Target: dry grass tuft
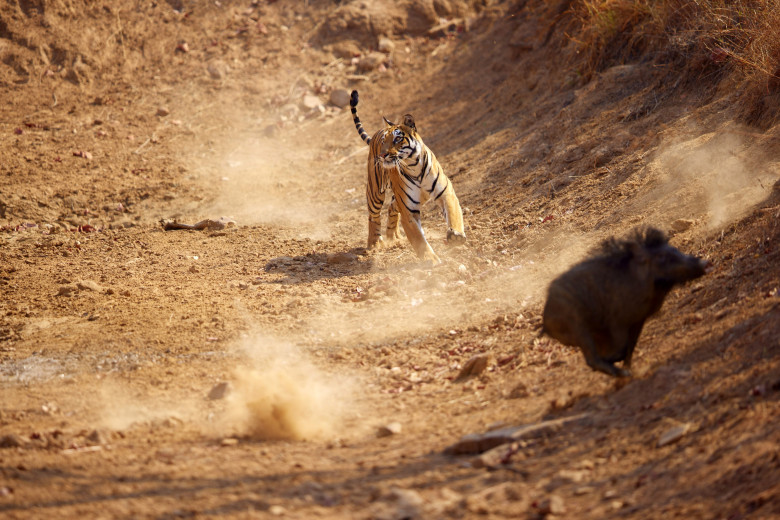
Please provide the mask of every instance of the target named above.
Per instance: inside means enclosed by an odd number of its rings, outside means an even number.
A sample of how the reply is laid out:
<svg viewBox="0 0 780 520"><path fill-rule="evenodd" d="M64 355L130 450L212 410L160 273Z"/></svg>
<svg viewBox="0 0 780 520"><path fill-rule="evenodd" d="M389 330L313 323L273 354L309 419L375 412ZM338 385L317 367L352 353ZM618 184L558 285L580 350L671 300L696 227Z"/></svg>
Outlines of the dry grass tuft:
<svg viewBox="0 0 780 520"><path fill-rule="evenodd" d="M571 12L575 21L570 37L580 45L580 54L585 57L580 72L586 77L613 65L648 59L665 66L688 81L715 83L728 77L739 91L740 108L745 121L765 128L780 121L780 0L578 0L572 3Z"/></svg>

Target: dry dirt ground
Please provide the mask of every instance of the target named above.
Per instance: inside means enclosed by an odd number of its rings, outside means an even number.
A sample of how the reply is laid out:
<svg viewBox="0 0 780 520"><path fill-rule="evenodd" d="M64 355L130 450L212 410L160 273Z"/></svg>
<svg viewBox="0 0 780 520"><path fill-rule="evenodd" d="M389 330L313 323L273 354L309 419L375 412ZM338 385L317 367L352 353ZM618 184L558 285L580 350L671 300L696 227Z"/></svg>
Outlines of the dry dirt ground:
<svg viewBox="0 0 780 520"><path fill-rule="evenodd" d="M675 73L642 59L584 78L577 72L576 43L566 36L565 14L550 2L432 1L191 1L13 0L0 6L0 512L2 518L541 518L779 518L780 509L780 126L757 129L736 122L733 84L709 77L675 80ZM647 322L634 359L635 377L622 383L588 369L579 352L537 335L546 284L602 239L643 224L672 231L672 245L713 262L712 273L672 292L660 314ZM444 221L433 207L424 210L424 226L442 265L419 264L405 240L381 251L366 253L365 148L347 110L330 102L334 89L361 90L359 113L371 134L386 117L414 113L421 134L450 174L464 209L469 243L463 248L447 248ZM464 435L566 417L572 421L481 455L447 452ZM229 215L237 224L221 230L163 231L163 221L193 222ZM457 380L463 365L480 353L489 359L483 373Z"/></svg>

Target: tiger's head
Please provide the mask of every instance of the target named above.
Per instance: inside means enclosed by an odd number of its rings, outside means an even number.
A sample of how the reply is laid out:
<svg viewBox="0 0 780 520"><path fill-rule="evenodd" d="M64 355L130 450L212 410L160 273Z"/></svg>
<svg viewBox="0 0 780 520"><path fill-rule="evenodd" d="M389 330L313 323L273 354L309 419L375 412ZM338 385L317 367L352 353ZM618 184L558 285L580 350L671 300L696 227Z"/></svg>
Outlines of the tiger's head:
<svg viewBox="0 0 780 520"><path fill-rule="evenodd" d="M389 168L398 167L401 162L407 164L410 159L413 161L420 153L422 142L417 132L413 116L409 114L405 114L402 124L396 124L383 117L386 127L378 137L377 158L381 161L384 166Z"/></svg>

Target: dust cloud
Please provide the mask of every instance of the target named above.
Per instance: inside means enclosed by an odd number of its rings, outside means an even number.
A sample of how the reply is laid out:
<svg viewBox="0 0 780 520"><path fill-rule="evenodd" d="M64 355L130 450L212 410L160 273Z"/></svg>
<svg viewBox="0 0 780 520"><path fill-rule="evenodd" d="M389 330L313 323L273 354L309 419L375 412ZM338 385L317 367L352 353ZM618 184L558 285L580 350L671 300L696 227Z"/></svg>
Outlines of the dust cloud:
<svg viewBox="0 0 780 520"><path fill-rule="evenodd" d="M233 389L227 398L227 406L219 426L256 439L271 440L324 440L337 437L345 433L350 426L350 422L358 415L355 394L357 383L355 379L342 373L336 374L328 373L309 360L302 350L291 343L261 336L248 339L244 348L249 365L236 368L232 382Z"/></svg>
<svg viewBox="0 0 780 520"><path fill-rule="evenodd" d="M446 248L438 251L445 263L432 269L413 265L398 269L375 269L373 286L365 288L369 296L365 301L354 302L333 296L325 297L318 309L302 328L302 341L358 347L373 343L391 341L400 338L440 332L442 328L463 330L472 325L479 325L505 314L519 314L531 320L538 313L550 281L571 265L584 257L588 250L598 238L569 228L552 232L539 233L515 259L508 259L503 265L496 265L466 249L452 251L453 257L449 257Z"/></svg>
<svg viewBox="0 0 780 520"><path fill-rule="evenodd" d="M629 211L649 220L667 225L678 219L691 219L703 223L702 232L717 230L746 215L771 193L773 184L780 176L778 165L767 160L758 145L749 143L739 129L728 129L705 133L693 139L668 143L647 167L653 186L648 192L641 194L629 206Z"/></svg>

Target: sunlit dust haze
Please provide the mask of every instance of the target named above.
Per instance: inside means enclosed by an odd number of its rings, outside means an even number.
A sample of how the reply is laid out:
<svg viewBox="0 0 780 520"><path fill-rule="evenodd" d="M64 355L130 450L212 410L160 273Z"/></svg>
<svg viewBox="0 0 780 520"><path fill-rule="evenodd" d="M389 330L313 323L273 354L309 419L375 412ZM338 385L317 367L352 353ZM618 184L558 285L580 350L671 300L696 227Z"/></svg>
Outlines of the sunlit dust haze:
<svg viewBox="0 0 780 520"><path fill-rule="evenodd" d="M248 340L244 348L248 357L247 366L240 366L235 369L232 380L233 389L228 397L223 421L219 421L221 426L234 430L237 434L265 440L323 440L338 437L349 429L355 430L351 424L358 415L355 397L356 381L343 373L328 373L313 364L299 347L286 342L258 336Z"/></svg>
<svg viewBox="0 0 780 520"><path fill-rule="evenodd" d="M778 167L764 158L759 146L748 144L745 138L736 131L725 130L703 134L691 140L668 143L647 167L652 181L650 190L639 195L630 205L630 211L648 220L667 224L679 218L692 219L704 223L702 231L716 230L746 215L771 192L773 184L780 176Z"/></svg>

